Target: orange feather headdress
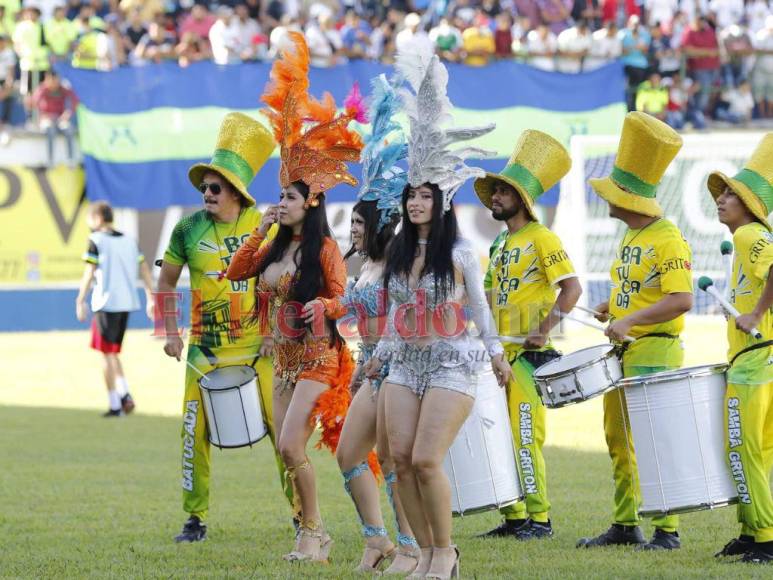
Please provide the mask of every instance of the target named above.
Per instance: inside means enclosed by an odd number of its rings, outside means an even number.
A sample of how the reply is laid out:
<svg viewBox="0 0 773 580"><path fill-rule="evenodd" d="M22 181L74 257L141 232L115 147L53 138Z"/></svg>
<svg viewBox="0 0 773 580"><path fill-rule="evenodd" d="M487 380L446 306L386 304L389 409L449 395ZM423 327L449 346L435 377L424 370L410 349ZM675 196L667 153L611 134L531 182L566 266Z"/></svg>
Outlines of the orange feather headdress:
<svg viewBox="0 0 773 580"><path fill-rule="evenodd" d="M261 99L269 108L264 111L272 126L275 138L280 145L281 152L280 185L284 188L296 181L302 181L310 188L306 206L316 207L318 203L317 197L337 184L344 183L354 186L358 183L356 178L350 174L345 162L357 162L363 145L359 134L347 126L354 119L365 123L363 100L356 85L344 104L345 111L338 116L335 101L330 93L325 93L320 101L309 95L309 52L303 34L296 32L289 32L293 48L281 51L281 58L274 62L271 72L271 79Z"/></svg>

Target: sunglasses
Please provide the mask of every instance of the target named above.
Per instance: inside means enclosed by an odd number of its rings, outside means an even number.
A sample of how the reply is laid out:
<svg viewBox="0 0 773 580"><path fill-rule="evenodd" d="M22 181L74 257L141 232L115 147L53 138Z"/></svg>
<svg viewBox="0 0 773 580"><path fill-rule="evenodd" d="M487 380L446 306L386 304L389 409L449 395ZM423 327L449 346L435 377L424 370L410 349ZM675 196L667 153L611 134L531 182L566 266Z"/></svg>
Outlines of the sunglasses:
<svg viewBox="0 0 773 580"><path fill-rule="evenodd" d="M223 189L222 186L216 183L212 183L202 182L198 188L201 193L204 194L209 190L213 195L219 195Z"/></svg>

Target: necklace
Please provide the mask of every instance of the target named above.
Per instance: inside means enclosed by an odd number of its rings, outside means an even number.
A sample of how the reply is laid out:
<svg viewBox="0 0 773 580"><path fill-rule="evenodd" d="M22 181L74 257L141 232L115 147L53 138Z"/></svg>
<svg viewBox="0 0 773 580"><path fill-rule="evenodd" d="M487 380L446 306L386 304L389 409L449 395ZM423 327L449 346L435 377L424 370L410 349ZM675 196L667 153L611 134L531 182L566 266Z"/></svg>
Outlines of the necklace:
<svg viewBox="0 0 773 580"><path fill-rule="evenodd" d="M657 218L652 222L648 224L639 230L630 240L626 241L624 237L619 248L619 253L623 247L628 246L645 230L652 225L660 221L661 218Z"/></svg>
<svg viewBox="0 0 773 580"><path fill-rule="evenodd" d="M420 245L424 245L424 246L428 245L428 239L423 239L419 238L418 240L418 244Z"/></svg>
<svg viewBox="0 0 773 580"><path fill-rule="evenodd" d="M212 218L212 225L213 229L216 239L217 243L218 255L221 261L221 263L226 262L226 258L223 257L222 252L222 248L223 244L218 231L216 222ZM235 223L230 235L232 237L234 236L237 230L240 218L242 214L242 209L240 209ZM217 277L218 282L222 281L225 277L227 268L219 271Z"/></svg>
<svg viewBox="0 0 773 580"><path fill-rule="evenodd" d="M291 239L293 240L291 241L301 241L302 239L302 235L300 234L293 234Z"/></svg>

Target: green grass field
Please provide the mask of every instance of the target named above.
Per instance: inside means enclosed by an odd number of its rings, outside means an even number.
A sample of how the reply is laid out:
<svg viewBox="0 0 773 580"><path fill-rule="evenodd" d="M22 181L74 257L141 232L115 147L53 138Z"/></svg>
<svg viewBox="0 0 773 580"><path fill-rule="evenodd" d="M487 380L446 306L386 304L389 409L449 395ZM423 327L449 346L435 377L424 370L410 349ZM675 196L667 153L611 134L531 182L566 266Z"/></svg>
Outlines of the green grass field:
<svg viewBox="0 0 773 580"><path fill-rule="evenodd" d="M88 350L87 332L0 334L0 345L6 372L0 391L0 503L6 507L0 514L0 577L49 578L92 577L347 578L360 557L361 544L353 506L344 492L334 459L328 453L311 453L318 474L323 515L335 542L330 566L290 565L280 559L293 543L289 512L280 490L268 439L251 449L213 451L214 460L208 542L178 546L171 541L185 519L180 507L179 478L179 412L182 394L183 365L163 356L160 343L141 330L128 333L123 360L138 405L137 412L126 419L104 420L98 414L106 407L97 354ZM477 540L473 535L494 525L499 517L492 513L455 520L455 539L462 552L463 578L686 578L771 577L771 570L718 562L711 555L737 532L734 508L689 514L682 518L683 550L667 554L636 553L629 549L579 551L573 547L578 537L604 531L611 520L612 473L603 440L599 399L549 413L547 458L555 538L549 541L521 544L511 540ZM723 361L725 342L720 319L698 318L687 321L687 365ZM604 341L595 330L577 329L558 344L565 352Z"/></svg>

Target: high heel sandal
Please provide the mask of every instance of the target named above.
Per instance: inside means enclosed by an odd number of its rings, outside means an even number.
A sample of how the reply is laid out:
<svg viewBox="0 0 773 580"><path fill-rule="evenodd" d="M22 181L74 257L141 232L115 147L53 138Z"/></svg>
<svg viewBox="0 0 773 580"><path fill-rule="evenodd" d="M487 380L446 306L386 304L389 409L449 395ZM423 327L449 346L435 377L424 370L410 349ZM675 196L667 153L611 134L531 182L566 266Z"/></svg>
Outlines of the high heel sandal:
<svg viewBox="0 0 773 580"><path fill-rule="evenodd" d="M304 525L299 529L293 551L283 556L284 560L291 562L311 561L315 562L328 563L329 554L333 544L333 541L328 534L323 532L317 528L308 527ZM304 540L310 540L311 547L310 551L305 551L301 550L301 546Z"/></svg>
<svg viewBox="0 0 773 580"><path fill-rule="evenodd" d="M386 551L382 548L366 546L359 565L355 568L355 572L369 573L374 574L380 574L379 568L384 562L392 560L397 552L397 549L390 543L391 548Z"/></svg>
<svg viewBox="0 0 773 580"><path fill-rule="evenodd" d="M435 556L441 553L449 551L453 551L454 555L454 559L451 567L447 574L445 571L432 571L433 566L431 566L430 571L423 577L427 579L448 580L452 578L459 578L460 570L460 552L456 546L451 546L448 548L439 548L435 547L433 550L433 565L435 560Z"/></svg>
<svg viewBox="0 0 773 580"><path fill-rule="evenodd" d="M429 570L431 565L433 553L433 548L420 548L420 558L413 572L406 578L413 579L420 579L425 577Z"/></svg>
<svg viewBox="0 0 773 580"><path fill-rule="evenodd" d="M391 564L383 573L383 575L398 575L405 576L414 572L419 563L421 553L418 547L408 546L400 546L395 555Z"/></svg>

